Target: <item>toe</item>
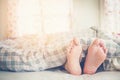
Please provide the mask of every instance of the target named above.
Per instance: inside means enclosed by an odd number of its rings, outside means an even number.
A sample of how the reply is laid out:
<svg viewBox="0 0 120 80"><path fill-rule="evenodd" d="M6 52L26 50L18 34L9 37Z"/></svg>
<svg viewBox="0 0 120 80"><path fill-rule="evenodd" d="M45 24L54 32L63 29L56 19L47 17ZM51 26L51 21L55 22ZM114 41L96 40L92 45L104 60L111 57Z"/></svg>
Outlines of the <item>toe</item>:
<svg viewBox="0 0 120 80"><path fill-rule="evenodd" d="M94 40L92 44L98 46L100 42L100 40L98 38Z"/></svg>
<svg viewBox="0 0 120 80"><path fill-rule="evenodd" d="M106 56L107 50L106 48L104 52L103 48L99 46L98 53L99 57L103 60L105 59L107 55Z"/></svg>
<svg viewBox="0 0 120 80"><path fill-rule="evenodd" d="M100 43L99 43L101 47L105 47L104 41L102 40L100 40Z"/></svg>
<svg viewBox="0 0 120 80"><path fill-rule="evenodd" d="M103 50L106 55L107 53L107 49L103 41L104 40L100 40L100 46Z"/></svg>
<svg viewBox="0 0 120 80"><path fill-rule="evenodd" d="M75 45L80 45L80 43L78 39L76 38L74 38L73 41Z"/></svg>
<svg viewBox="0 0 120 80"><path fill-rule="evenodd" d="M108 50L109 49L105 48L105 54L107 54Z"/></svg>

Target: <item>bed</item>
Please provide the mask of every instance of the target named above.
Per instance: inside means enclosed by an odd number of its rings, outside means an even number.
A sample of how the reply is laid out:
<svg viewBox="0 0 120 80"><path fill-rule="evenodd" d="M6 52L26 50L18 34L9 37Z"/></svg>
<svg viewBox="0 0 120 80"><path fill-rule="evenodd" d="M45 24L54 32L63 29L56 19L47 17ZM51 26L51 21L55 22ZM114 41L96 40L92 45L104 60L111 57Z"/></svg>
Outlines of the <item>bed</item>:
<svg viewBox="0 0 120 80"><path fill-rule="evenodd" d="M57 70L53 71L48 71L34 72L8 72L0 71L0 80L120 80L120 72L110 72L112 71L108 72L100 72L93 75L89 75L85 74L84 75L76 76L69 74L63 71Z"/></svg>
<svg viewBox="0 0 120 80"><path fill-rule="evenodd" d="M54 80L92 80L120 80L120 66L119 64L117 69L119 69L119 70L99 72L93 75L90 75L84 74L80 76L75 76L68 73L65 70L55 69L53 67L61 66L64 62L65 63L66 58L64 53L65 49L61 49L61 46L69 44L67 42L73 38L73 36L69 36L69 38L67 33L65 35L59 36L57 35L55 39L47 38L48 42L46 42L40 41L44 39L42 37L42 39L38 37L33 36L17 38L18 39L9 39L1 41L0 42L0 80L49 80L47 79ZM51 44L53 45L53 41L56 44L53 46L52 47ZM45 70L48 68L52 68L54 69ZM66 35L68 37L66 41ZM85 40L83 40L83 43L85 43ZM84 48L89 45L89 44L85 46L84 47ZM118 62L120 63L120 57ZM46 50L46 47L48 49L50 50ZM112 50L113 53L113 47L111 50ZM49 53L53 53L54 54L49 54ZM87 41L88 43L90 42L88 41ZM62 42L64 43L59 43ZM115 55L118 56L120 55ZM106 66L109 67L111 66ZM53 35L52 37L54 37ZM45 46L46 44L47 46ZM57 50L59 51L56 51ZM49 52L46 52L47 51ZM46 53L48 54L45 54ZM61 54L58 54L59 53Z"/></svg>

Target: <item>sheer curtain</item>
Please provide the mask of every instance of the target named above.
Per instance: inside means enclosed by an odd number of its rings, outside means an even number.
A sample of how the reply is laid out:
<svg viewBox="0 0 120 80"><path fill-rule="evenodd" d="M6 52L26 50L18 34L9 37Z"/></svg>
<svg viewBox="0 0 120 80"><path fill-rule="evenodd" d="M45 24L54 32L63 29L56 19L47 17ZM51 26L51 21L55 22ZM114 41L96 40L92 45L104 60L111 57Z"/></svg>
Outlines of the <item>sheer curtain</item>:
<svg viewBox="0 0 120 80"><path fill-rule="evenodd" d="M17 32L16 19L17 21L16 12L18 0L13 0L15 1L11 0L13 1L8 0L6 3L7 3L7 15L8 21L6 21L7 23L6 22L7 26L7 31L6 29L7 32L6 37L13 37L17 36Z"/></svg>
<svg viewBox="0 0 120 80"><path fill-rule="evenodd" d="M103 0L104 3L102 4L104 4L103 9L104 14L103 15L104 17L103 24L102 28L106 31L110 33L120 33L120 0Z"/></svg>
<svg viewBox="0 0 120 80"><path fill-rule="evenodd" d="M71 13L72 5L72 0L8 0L8 11L7 13L8 17L7 34L8 37L17 37L30 34L44 34L60 32L65 32L70 30L72 18L71 19L72 11Z"/></svg>

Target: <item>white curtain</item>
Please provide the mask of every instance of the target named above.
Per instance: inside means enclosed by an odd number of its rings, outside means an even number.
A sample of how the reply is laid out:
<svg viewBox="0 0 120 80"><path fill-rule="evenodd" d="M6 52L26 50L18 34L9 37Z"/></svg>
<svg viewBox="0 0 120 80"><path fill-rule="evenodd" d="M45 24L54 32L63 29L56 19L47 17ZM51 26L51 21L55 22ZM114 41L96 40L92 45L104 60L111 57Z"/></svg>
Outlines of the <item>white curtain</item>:
<svg viewBox="0 0 120 80"><path fill-rule="evenodd" d="M24 36L22 35L33 34L43 34L52 33L61 32L65 32L70 30L72 18L71 14L72 0L8 0L8 28L8 32L7 36L9 37Z"/></svg>
<svg viewBox="0 0 120 80"><path fill-rule="evenodd" d="M103 17L104 15L103 21L103 23L102 26L103 24L102 29L105 30L106 32L113 33L120 33L120 0L103 0L103 5L104 3L103 8L103 14L104 12Z"/></svg>

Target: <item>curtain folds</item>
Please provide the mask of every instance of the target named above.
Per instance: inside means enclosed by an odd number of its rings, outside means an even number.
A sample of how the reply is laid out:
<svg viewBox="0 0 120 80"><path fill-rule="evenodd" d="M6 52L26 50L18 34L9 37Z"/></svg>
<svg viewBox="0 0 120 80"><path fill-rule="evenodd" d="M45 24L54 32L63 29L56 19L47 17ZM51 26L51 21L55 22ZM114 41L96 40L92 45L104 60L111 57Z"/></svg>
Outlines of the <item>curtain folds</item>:
<svg viewBox="0 0 120 80"><path fill-rule="evenodd" d="M69 31L69 30L71 26L71 4L72 0L7 0L7 8L8 6L7 15L8 19L7 28L7 37L17 37L32 34L40 34L38 35L49 33L64 32Z"/></svg>
<svg viewBox="0 0 120 80"><path fill-rule="evenodd" d="M6 35L9 39L9 37L13 37L17 36L17 24L16 26L17 21L16 23L17 18L16 14L17 6L19 4L16 4L20 1L16 0L8 0L7 3L7 21L8 19L7 24L7 35Z"/></svg>
<svg viewBox="0 0 120 80"><path fill-rule="evenodd" d="M104 12L104 24L103 28L106 28L107 32L114 33L120 33L120 0L104 0L104 8L103 6L104 10L103 8Z"/></svg>

